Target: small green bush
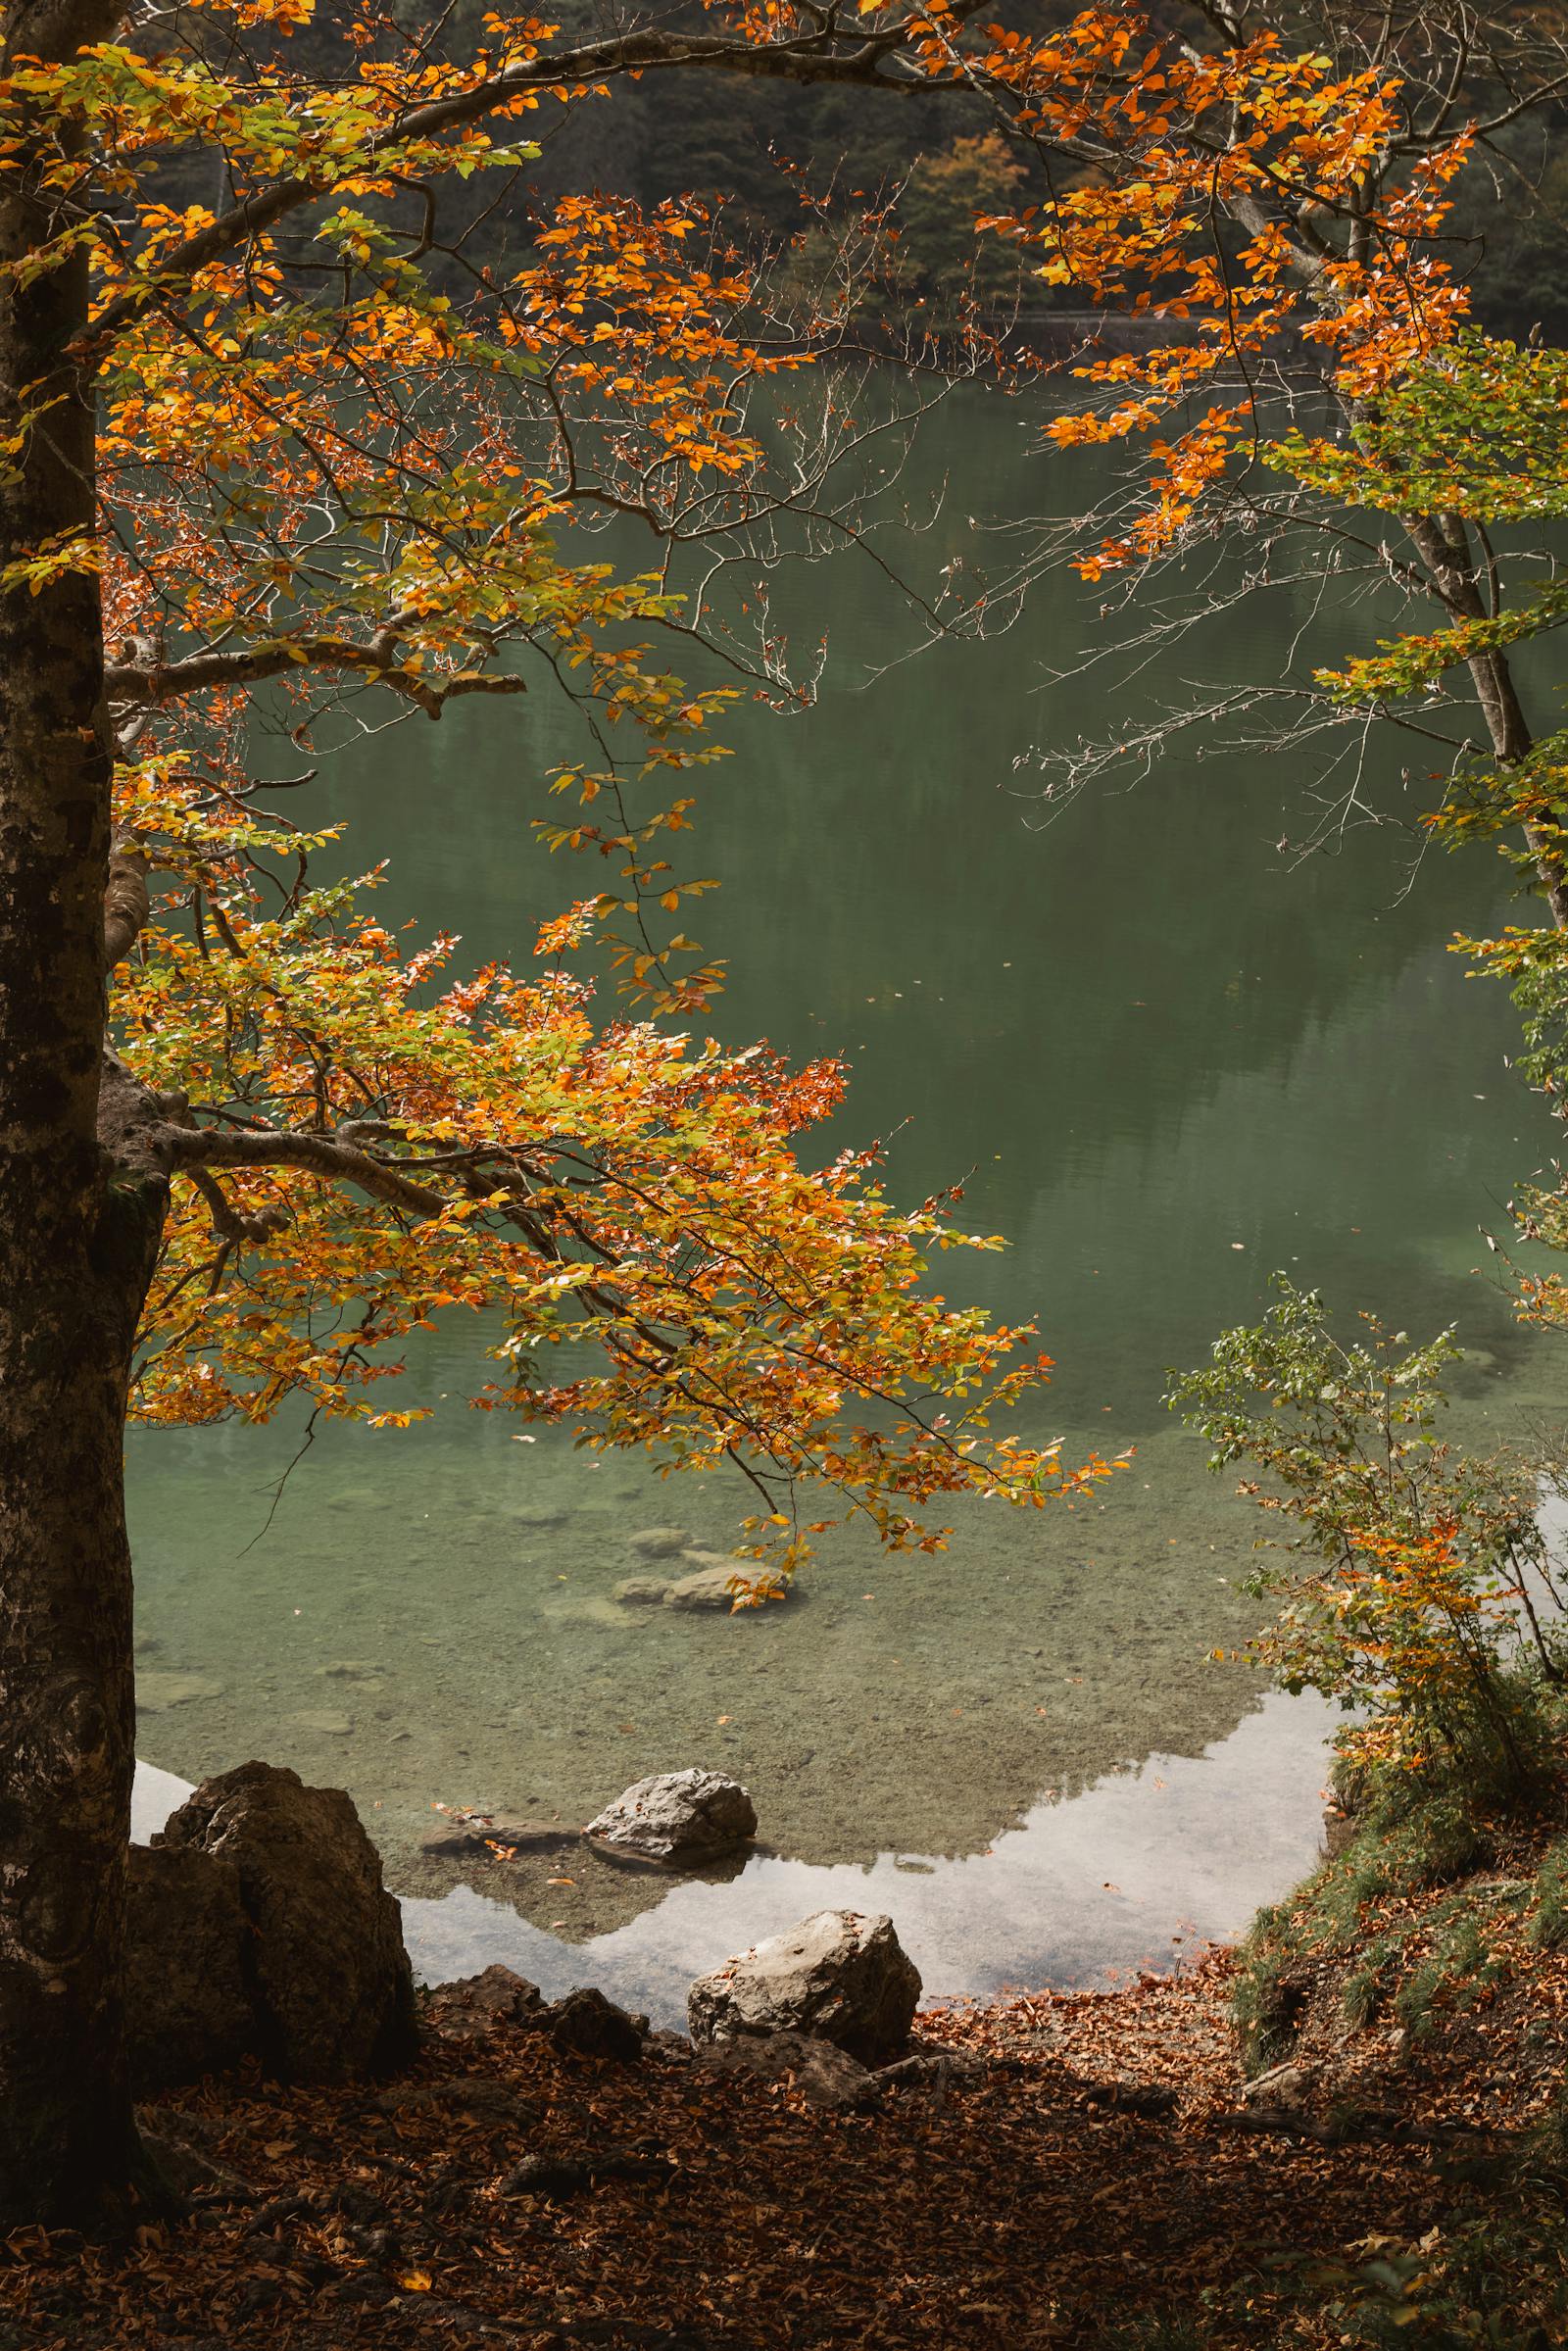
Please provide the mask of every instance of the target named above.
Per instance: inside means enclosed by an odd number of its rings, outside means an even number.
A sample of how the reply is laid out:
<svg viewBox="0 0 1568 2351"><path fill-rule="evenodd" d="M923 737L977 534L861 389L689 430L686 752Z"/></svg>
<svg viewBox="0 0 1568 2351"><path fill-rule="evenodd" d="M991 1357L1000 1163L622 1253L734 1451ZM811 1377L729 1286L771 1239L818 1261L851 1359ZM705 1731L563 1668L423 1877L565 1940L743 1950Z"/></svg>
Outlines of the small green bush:
<svg viewBox="0 0 1568 2351"><path fill-rule="evenodd" d="M1212 1469L1248 1465L1239 1490L1282 1529L1283 1540L1260 1543L1262 1562L1246 1589L1278 1604L1276 1621L1251 1643L1251 1653L1287 1690L1316 1689L1350 1716L1337 1742L1344 1763L1452 1784L1472 1813L1538 1791L1552 1767L1544 1691L1568 1683L1563 1647L1563 1592L1538 1521L1536 1472L1521 1459L1455 1454L1439 1434L1443 1370L1459 1355L1450 1331L1419 1348L1363 1314L1364 1340L1345 1345L1333 1335L1321 1298L1275 1274L1276 1299L1261 1324L1222 1334L1207 1367L1175 1377L1167 1400L1210 1441Z"/></svg>

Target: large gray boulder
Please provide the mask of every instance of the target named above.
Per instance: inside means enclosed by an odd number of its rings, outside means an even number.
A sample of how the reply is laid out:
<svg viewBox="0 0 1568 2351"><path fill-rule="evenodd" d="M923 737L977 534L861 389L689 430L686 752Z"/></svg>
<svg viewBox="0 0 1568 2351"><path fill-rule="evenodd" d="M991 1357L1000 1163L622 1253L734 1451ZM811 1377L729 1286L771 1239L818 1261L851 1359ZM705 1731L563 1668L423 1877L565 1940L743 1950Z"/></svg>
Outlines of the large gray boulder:
<svg viewBox="0 0 1568 2351"><path fill-rule="evenodd" d="M253 1761L203 1783L170 1820L155 1847L214 1855L232 1866L250 1934L248 1975L260 2054L269 2069L287 2081L334 2083L389 2070L412 2054L417 2035L411 1967L403 1943L400 1908L383 1886L380 1860L344 1790L307 1788L292 1770Z"/></svg>
<svg viewBox="0 0 1568 2351"><path fill-rule="evenodd" d="M906 2040L921 1989L919 1974L900 1945L888 1916L826 1909L694 1982L688 1995L688 2026L694 2042L797 2032L831 2041L865 2065L875 2065L897 2054Z"/></svg>
<svg viewBox="0 0 1568 2351"><path fill-rule="evenodd" d="M633 1785L587 1825L587 1836L611 1848L676 1865L695 1865L730 1852L754 1836L759 1822L753 1801L741 1785L721 1775L696 1768L650 1777Z"/></svg>
<svg viewBox="0 0 1568 2351"><path fill-rule="evenodd" d="M138 2097L227 2069L258 2049L258 2024L246 1973L251 1932L241 1901L239 1875L231 1862L199 1850L131 1845L128 1856L126 1985L127 2037L133 2088Z"/></svg>

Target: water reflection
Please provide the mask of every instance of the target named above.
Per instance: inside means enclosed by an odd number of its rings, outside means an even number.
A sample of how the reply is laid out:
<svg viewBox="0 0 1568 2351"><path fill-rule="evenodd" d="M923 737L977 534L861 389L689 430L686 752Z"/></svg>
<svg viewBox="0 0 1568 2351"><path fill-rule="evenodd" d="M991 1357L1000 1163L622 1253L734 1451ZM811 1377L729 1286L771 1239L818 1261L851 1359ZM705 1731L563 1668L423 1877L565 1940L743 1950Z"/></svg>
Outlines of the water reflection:
<svg viewBox="0 0 1568 2351"><path fill-rule="evenodd" d="M1153 1753L1140 1769L1111 1774L1074 1797L1037 1804L983 1852L957 1858L883 1853L867 1864L828 1866L761 1851L728 1884L639 1880L650 1906L614 1930L574 1944L528 1921L507 1903L461 1884L440 1899L403 1896L404 1932L418 1980L434 1984L498 1962L518 1970L552 1996L588 1982L666 2027L684 2029L686 1988L695 1975L825 1906L887 1912L921 1973L927 2000L1025 1986L1086 1984L1132 1965L1167 1966L1204 1941L1228 1940L1311 1866L1320 1841L1329 1711L1321 1702L1270 1692L1231 1735L1197 1757ZM139 1779L138 1835L149 1835L185 1790L170 1774Z"/></svg>

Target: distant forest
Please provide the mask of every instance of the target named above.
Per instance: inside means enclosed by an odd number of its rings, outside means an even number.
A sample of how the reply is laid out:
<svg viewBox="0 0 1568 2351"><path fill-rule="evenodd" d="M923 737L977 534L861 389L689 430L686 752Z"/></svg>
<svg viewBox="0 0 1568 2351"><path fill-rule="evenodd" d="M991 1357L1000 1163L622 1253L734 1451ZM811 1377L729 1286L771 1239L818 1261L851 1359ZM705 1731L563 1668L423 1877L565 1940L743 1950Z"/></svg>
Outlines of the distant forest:
<svg viewBox="0 0 1568 2351"><path fill-rule="evenodd" d="M1000 135L985 103L943 95L878 98L863 92L656 74L573 113L546 135L537 180L541 194L597 188L651 202L687 192L726 200L732 220L794 251L807 267L866 205L892 204L885 296L924 302L938 318L966 296L1041 311L1078 308L1072 290L1019 282L1013 257L1001 239L974 239L976 214L1010 212L1047 193L1043 169L1026 151ZM1474 291L1477 317L1492 331L1522 336L1538 323L1546 340L1568 344L1568 106L1523 120L1503 136L1505 168L1479 160L1459 185L1450 258ZM1076 14L1069 0L1043 0L1043 5L998 7L998 19L1036 30ZM563 29L578 19L584 38L602 28L590 6L567 10ZM816 224L802 200L826 201Z"/></svg>
<svg viewBox="0 0 1568 2351"><path fill-rule="evenodd" d="M984 311L1071 312L1081 307L1073 292L1024 277L1004 241L973 236L976 215L1019 210L1049 192L1045 167L1022 145L1004 137L984 102L948 93L892 97L857 90L655 73L575 108L542 107L517 129L544 150L527 171L527 199L493 206L494 186L472 190L475 222L465 251L495 266L526 248L530 214L564 193L600 191L649 204L693 194L718 206L733 242L771 247L782 271L812 287L832 280L841 247L853 247L858 298L865 313L919 313L939 327L972 302ZM1568 105L1529 112L1500 138L1504 160L1478 159L1458 184L1449 259L1472 287L1477 318L1491 331L1522 337L1537 325L1547 342L1568 343ZM590 0L568 0L551 14L564 44L608 33L612 19ZM1036 32L1076 14L1072 0L1014 0L997 8L998 19ZM445 22L454 48L469 44L490 0L458 0ZM290 54L330 52L337 39L329 19L289 42ZM657 10L657 22L702 25L700 5ZM195 11L185 19L197 40L220 39L214 17ZM172 174L181 194L198 192L191 158ZM868 239L865 220L885 214L885 227Z"/></svg>

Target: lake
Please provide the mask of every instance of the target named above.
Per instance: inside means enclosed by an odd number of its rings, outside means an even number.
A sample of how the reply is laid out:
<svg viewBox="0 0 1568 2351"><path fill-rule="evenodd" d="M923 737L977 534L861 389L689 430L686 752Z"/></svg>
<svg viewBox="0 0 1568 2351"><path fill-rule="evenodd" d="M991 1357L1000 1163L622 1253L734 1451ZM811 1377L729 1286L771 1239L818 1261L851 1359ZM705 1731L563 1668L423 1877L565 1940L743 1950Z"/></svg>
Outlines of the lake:
<svg viewBox="0 0 1568 2351"><path fill-rule="evenodd" d="M1357 828L1305 861L1278 846L1311 825L1316 755L1236 754L1190 734L1148 780L1046 808L1030 751L1104 732L1180 699L1186 682L1302 672L1342 652L1346 621L1281 590L1231 614L1210 640L1048 684L1117 620L1070 571L1052 574L1010 631L904 659L911 628L871 563L852 555L782 583L777 611L804 642L827 630L832 657L818 707L785 716L743 703L723 731L737 756L702 778L695 868L723 882L688 924L732 966L714 1032L852 1061L850 1105L822 1146L888 1135L891 1189L909 1200L966 1178L965 1223L1010 1237L1004 1256L944 1257L943 1287L1039 1325L1057 1366L1048 1418L1073 1450L1134 1448L1132 1464L1094 1501L1028 1514L975 1504L938 1557L884 1557L859 1537L830 1536L788 1605L727 1619L615 1605L635 1531L671 1522L727 1550L747 1496L716 1480L663 1482L644 1457L599 1456L464 1406L485 1370L480 1331L454 1323L417 1349L396 1401L441 1407L409 1432L325 1429L292 1470L299 1426L135 1432L129 1450L145 1760L190 1780L257 1754L351 1791L387 1857L419 1970L432 1980L504 1958L554 1991L586 1981L675 2021L690 1976L824 1903L888 1909L934 1995L1090 1981L1231 1935L1312 1863L1320 1829L1327 1711L1269 1692L1248 1667L1207 1661L1245 1637L1258 1611L1237 1592L1258 1529L1160 1402L1167 1367L1193 1365L1223 1326L1259 1313L1275 1267L1422 1335L1452 1321L1468 1353L1455 1381L1454 1432L1482 1443L1561 1417L1564 1356L1513 1324L1479 1234L1551 1147L1548 1120L1502 1065L1515 1034L1503 992L1466 977L1446 939L1511 916L1503 865L1482 853L1410 861L1420 793L1390 756L1362 788L1397 823ZM546 768L574 745L569 712L539 692L350 742L325 768L318 807L352 825L354 861L392 860L382 907L463 935L464 956L530 955L537 921L597 881L533 842ZM738 1876L677 1883L592 1860L526 1875L421 1855L437 1802L581 1822L641 1774L701 1763L744 1780L760 1813L760 1849ZM1005 550L967 519L1087 504L1084 456L1046 457L1020 405L974 390L934 421L906 489L942 506L917 558L1005 568Z"/></svg>

